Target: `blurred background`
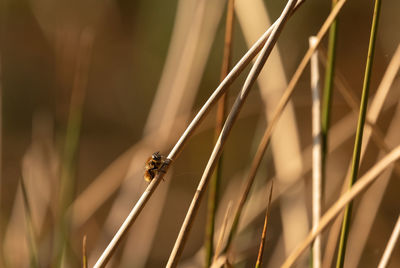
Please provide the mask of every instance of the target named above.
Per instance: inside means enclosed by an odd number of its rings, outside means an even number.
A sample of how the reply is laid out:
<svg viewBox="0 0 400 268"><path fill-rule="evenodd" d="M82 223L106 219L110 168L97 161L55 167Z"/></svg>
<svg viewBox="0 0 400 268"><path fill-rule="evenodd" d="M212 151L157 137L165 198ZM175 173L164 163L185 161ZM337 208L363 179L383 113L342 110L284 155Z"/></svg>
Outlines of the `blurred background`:
<svg viewBox="0 0 400 268"><path fill-rule="evenodd" d="M0 15L1 162L1 207L0 211L1 267L26 267L38 263L43 267L57 266L76 267L81 265L82 237L87 235L87 252L90 266L94 264L147 185L143 178L144 162L156 150L167 155L192 118L219 84L225 27L226 1L205 0L147 1L111 0L94 1L0 0ZM279 181L275 187L264 264L276 268L311 229L311 102L309 72L307 68L297 86L286 117L281 122L280 129L286 136L276 135L257 175L255 191L249 203L235 249L240 260L238 267L254 266L266 202L266 182L275 176L289 179ZM235 206L259 141L278 100L308 47L308 38L317 33L330 11L331 1L307 0L288 22L259 81L250 94L224 149L221 193L217 221L219 227L230 199ZM187 145L111 261L110 267L161 267L165 265L214 143L215 108L213 109ZM337 199L351 159L358 113L336 88L340 86L355 96L358 104L361 94L374 1L353 0L346 3L339 16L336 66L338 81L335 85L331 125L338 130L330 136L331 151L328 157L325 209ZM355 234L346 259L348 267L376 267L399 214L400 175L395 171L390 173L375 200L376 210L366 212L373 215L372 221L362 220L365 211L360 210L359 236L364 239L360 246ZM282 1L236 0L233 39L232 64L236 63L267 28L269 22L277 18L286 3ZM377 40L370 95L372 99L400 41L400 1L383 1ZM205 197L181 260L182 267L202 267L206 202ZM384 138L399 131L398 99L400 82L397 73L376 124ZM361 164L360 176L382 156L381 148L371 141ZM228 110L248 73L248 67L231 87L228 96ZM400 267L400 247L397 245L389 267ZM387 141L390 149L399 144L399 137L393 134ZM327 42L325 37L321 47L321 54L326 52ZM363 208L362 198L357 198L355 206ZM322 59L320 69L322 78L325 68ZM280 167L278 157L286 159ZM292 196L292 201L285 201L285 197ZM323 247L328 243L324 234Z"/></svg>

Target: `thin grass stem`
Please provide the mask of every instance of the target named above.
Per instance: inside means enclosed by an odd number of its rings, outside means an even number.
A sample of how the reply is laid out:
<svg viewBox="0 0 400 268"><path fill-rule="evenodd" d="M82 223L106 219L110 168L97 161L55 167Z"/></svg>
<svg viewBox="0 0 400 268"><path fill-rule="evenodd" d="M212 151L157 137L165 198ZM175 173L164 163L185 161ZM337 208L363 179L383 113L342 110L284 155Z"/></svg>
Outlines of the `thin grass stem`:
<svg viewBox="0 0 400 268"><path fill-rule="evenodd" d="M322 204L324 204L324 194L326 173L326 157L328 150L328 135L330 123L330 118L332 102L332 96L334 80L335 72L336 51L337 27L337 18L332 23L330 27L329 34L328 49L327 62L325 74L325 80L323 92L322 105L321 127L322 129L322 184L322 194L321 196ZM334 8L338 1L339 0L332 0L332 9Z"/></svg>
<svg viewBox="0 0 400 268"><path fill-rule="evenodd" d="M355 141L352 163L351 175L349 185L350 189L357 178L359 166L363 133L366 115L371 76L375 49L375 44L378 25L380 12L381 0L376 0L375 3L369 46L365 73L362 94L361 100L359 117ZM352 202L345 208L339 246L336 267L342 268L344 264L345 254L352 210Z"/></svg>
<svg viewBox="0 0 400 268"><path fill-rule="evenodd" d="M281 268L288 268L293 266L295 262L313 241L317 235L321 233L336 216L356 197L370 186L376 179L380 178L380 174L387 168L400 158L400 146L397 146L388 154L377 163L367 172L345 193L328 209L321 219L320 223L316 229L311 231L308 235L303 241L289 256L282 265Z"/></svg>
<svg viewBox="0 0 400 268"><path fill-rule="evenodd" d="M312 55L311 62L311 84L312 106L312 138L313 142L312 157L313 164L312 167L312 216L313 228L317 228L321 216L322 198L322 142L321 138L322 134L321 125L321 104L319 90L320 90L319 81L320 80L318 62L318 53L317 51ZM312 267L317 268L321 268L321 237L317 236L313 244L312 251ZM310 46L315 46L315 37L309 37Z"/></svg>
<svg viewBox="0 0 400 268"><path fill-rule="evenodd" d="M222 162L223 156L222 154L217 164L216 169L211 180L211 183L209 192L208 209L208 222L206 226L206 237L205 241L206 255L205 264L206 262L206 267L210 267L212 261L214 248L213 243L214 243L215 221L216 213L218 204L219 188L222 175ZM225 33L223 57L221 71L221 81L228 75L231 63L232 43L233 30L234 12L234 0L229 0L227 4L227 11ZM215 140L217 140L219 135L222 130L226 115L226 105L227 93L224 93L218 102L215 133Z"/></svg>
<svg viewBox="0 0 400 268"><path fill-rule="evenodd" d="M269 194L268 202L265 215L263 230L262 232L258 255L256 263L255 268L260 268L262 264L262 262L264 250L266 238L267 228L268 220L270 213L270 207L272 198L273 186L273 181L272 181Z"/></svg>

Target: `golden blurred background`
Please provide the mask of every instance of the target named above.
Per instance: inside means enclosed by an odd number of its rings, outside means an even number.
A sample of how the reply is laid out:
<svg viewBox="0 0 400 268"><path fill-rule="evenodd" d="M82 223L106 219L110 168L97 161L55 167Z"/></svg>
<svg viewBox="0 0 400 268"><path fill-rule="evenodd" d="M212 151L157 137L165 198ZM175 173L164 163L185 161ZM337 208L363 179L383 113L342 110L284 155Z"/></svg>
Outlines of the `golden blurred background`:
<svg viewBox="0 0 400 268"><path fill-rule="evenodd" d="M204 0L157 1L127 0L97 1L1 0L0 13L1 160L1 267L32 267L31 226L40 267L54 267L61 263L66 267L78 267L81 262L82 237L87 234L87 249L90 267L94 264L145 188L143 170L146 159L154 152L168 153L188 124L219 83L225 25L226 1ZM330 1L315 1L307 0L287 23L274 51L274 60L268 61L259 83L252 90L224 150L221 201L217 216L217 226L221 223L229 200L236 202L260 138L278 99L268 98L268 90L281 92L290 79L308 47L308 37L316 34L330 11ZM215 108L213 109L187 145L124 241L108 267L161 267L165 265L214 143ZM278 267L292 249L291 243L297 244L310 229L311 220L311 103L309 70L307 69L298 84L291 102L292 121L284 121L281 128L293 137L287 140L277 134L274 139L290 148L278 150L287 161L288 166L279 171L277 165L277 144L268 150L256 179L256 190L262 189L258 196L265 197L266 190L263 186L270 178L295 171L295 177L289 179L289 193L293 193L300 207L289 224L282 213L285 202L278 198L272 207L265 259L266 267ZM374 1L353 0L346 3L339 16L336 67L339 83L360 100ZM356 236L348 250L357 247L356 253L347 252L346 267L376 267L399 214L400 175L394 171L389 180L381 202L370 227L354 226L365 239L361 247ZM344 130L338 129L330 138L334 148L328 159L325 209L337 198L352 155L358 111L349 106L335 84L331 125L335 125L345 118ZM234 65L268 26L267 22L277 18L286 3L281 1L236 0L232 60ZM377 40L370 95L372 99L400 41L400 1L383 1ZM265 204L257 204L263 208L245 211L252 219L238 239L235 249L242 254L243 261L236 267L250 267L254 265L263 219ZM182 267L202 267L206 208L205 197L181 260ZM399 133L398 104L400 80L397 74L376 125L385 137L390 131ZM64 258L57 263L57 239L61 215L71 216ZM382 156L380 147L371 141L360 169L360 176ZM228 110L248 73L249 67L229 89ZM400 248L397 244L389 267L398 267L400 263ZM291 240L283 235L287 227L300 236ZM399 144L399 135L395 136L389 143L391 148ZM30 203L31 219L27 219L26 202ZM276 187L278 193L287 186L281 181ZM321 46L322 54L327 48L326 37ZM23 177L27 193L22 193L21 182ZM257 207L256 196L248 205ZM362 203L358 197L355 203L356 210ZM322 75L325 69L321 60L320 69ZM290 172L292 164L298 167Z"/></svg>

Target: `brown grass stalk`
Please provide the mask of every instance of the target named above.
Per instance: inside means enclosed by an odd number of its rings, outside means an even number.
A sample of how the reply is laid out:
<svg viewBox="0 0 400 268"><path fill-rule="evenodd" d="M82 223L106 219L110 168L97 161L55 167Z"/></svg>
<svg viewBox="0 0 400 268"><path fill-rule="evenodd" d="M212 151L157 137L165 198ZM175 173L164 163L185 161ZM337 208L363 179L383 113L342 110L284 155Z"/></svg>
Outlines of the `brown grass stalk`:
<svg viewBox="0 0 400 268"><path fill-rule="evenodd" d="M257 268L261 267L265 243L266 239L267 227L271 203L273 188L273 182L272 180L271 184L269 196L266 211L264 221L263 231L262 232L258 255L255 267Z"/></svg>
<svg viewBox="0 0 400 268"><path fill-rule="evenodd" d="M209 190L208 209L208 220L206 228L205 246L206 250L206 259L205 257L206 267L210 266L212 261L214 248L215 219L219 198L219 188L222 175L222 163L223 157L221 156L211 181L211 185ZM233 29L234 13L234 0L229 0L227 4L227 10L225 32L223 56L221 70L221 81L228 75L231 63ZM217 139L221 131L226 117L226 105L227 93L224 93L218 102L217 111L215 133L215 139Z"/></svg>

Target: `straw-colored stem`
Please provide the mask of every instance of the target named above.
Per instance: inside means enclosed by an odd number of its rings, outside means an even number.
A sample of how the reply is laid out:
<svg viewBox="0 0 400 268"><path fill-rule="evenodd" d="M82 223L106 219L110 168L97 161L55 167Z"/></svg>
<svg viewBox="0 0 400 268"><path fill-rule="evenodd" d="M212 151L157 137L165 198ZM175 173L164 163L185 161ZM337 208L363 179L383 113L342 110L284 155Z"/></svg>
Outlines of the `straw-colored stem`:
<svg viewBox="0 0 400 268"><path fill-rule="evenodd" d="M355 141L352 163L351 175L349 185L350 189L357 178L359 166L363 133L367 108L371 74L372 74L372 70L375 47L376 36L377 32L380 10L381 0L376 0L375 3L369 46L365 73L363 87L361 100L359 117ZM352 202L345 209L340 240L337 260L336 267L342 268L344 264L345 254L352 210Z"/></svg>
<svg viewBox="0 0 400 268"><path fill-rule="evenodd" d="M390 238L386 247L383 255L379 263L378 268L386 268L388 264L394 248L398 239L400 235L400 214L399 216L396 223Z"/></svg>
<svg viewBox="0 0 400 268"><path fill-rule="evenodd" d="M288 268L293 266L295 262L313 241L317 235L321 233L328 225L343 209L350 202L357 196L361 193L377 179L380 178L380 174L390 165L395 161L397 161L400 157L400 146L398 146L377 163L363 176L345 193L331 206L323 216L320 221L320 223L316 229L311 231L301 244L293 251L281 266L283 268Z"/></svg>
<svg viewBox="0 0 400 268"><path fill-rule="evenodd" d="M215 227L215 218L218 204L219 188L222 175L222 154L219 160L215 171L212 178L209 192L208 209L208 221L206 229L206 237L205 241L206 255L205 263L207 268L210 266L212 261L214 248L213 246ZM223 57L221 71L221 81L227 76L230 68L232 45L233 26L234 16L234 0L229 0L227 6L227 11L225 32L224 47ZM218 102L216 122L215 134L216 140L221 132L226 115L226 103L227 93L224 93Z"/></svg>
<svg viewBox="0 0 400 268"><path fill-rule="evenodd" d="M265 243L266 239L267 227L270 209L271 202L272 198L273 186L273 181L272 181L270 189L269 197L265 215L263 230L262 232L258 255L255 267L258 268L260 268L262 264L262 261Z"/></svg>
<svg viewBox="0 0 400 268"><path fill-rule="evenodd" d="M322 192L322 163L321 158L322 154L321 141L321 111L319 91L319 80L318 53L317 51L312 55L311 62L311 85L312 107L312 139L313 141L312 158L313 163L312 168L312 215L313 229L318 226L321 215L321 208L322 204L321 200ZM312 266L315 268L321 268L321 237L317 236L313 244L312 251ZM310 46L314 46L315 42L315 37L309 38Z"/></svg>
<svg viewBox="0 0 400 268"><path fill-rule="evenodd" d="M252 162L248 177L246 186L241 197L238 207L236 210L235 215L226 245L223 251L224 253L228 252L236 233L243 208L251 188L253 184L256 173L263 157L267 147L269 144L272 133L275 126L294 91L296 85L301 75L304 71L312 55L315 51L321 40L328 30L330 25L337 15L347 0L340 0L323 24L317 35L315 46L310 47L303 58L295 72L279 102L270 122L264 133L254 158Z"/></svg>
<svg viewBox="0 0 400 268"><path fill-rule="evenodd" d="M176 267L182 252L189 233L193 222L196 215L203 195L212 173L221 154L223 147L249 92L272 50L288 18L296 3L296 0L289 0L281 15L276 22L271 34L264 46L250 72L239 95L236 100L231 111L228 116L220 135L211 155L203 174L198 187L188 211L167 264L167 267Z"/></svg>

